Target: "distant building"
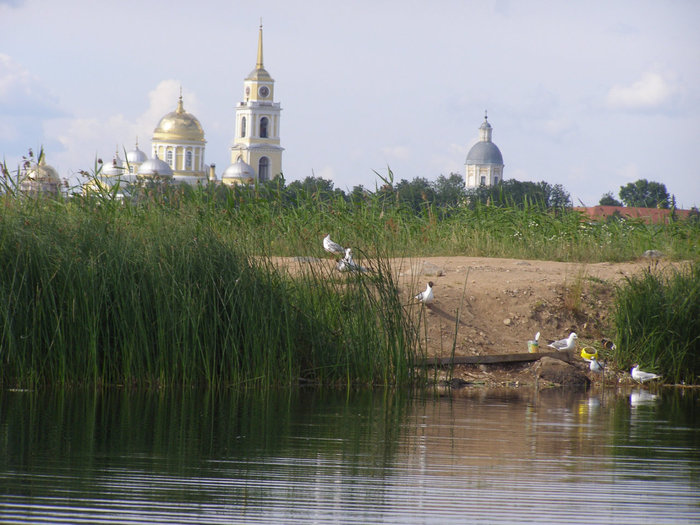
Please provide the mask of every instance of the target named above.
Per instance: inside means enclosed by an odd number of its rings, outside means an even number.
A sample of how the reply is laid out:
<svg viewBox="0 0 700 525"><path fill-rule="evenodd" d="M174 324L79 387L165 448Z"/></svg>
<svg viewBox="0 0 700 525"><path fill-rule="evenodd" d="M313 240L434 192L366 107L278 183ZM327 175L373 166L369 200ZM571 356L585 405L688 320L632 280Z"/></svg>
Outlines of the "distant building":
<svg viewBox="0 0 700 525"><path fill-rule="evenodd" d="M152 141L152 159L143 163L139 168L138 174L148 176L156 172L159 176L172 177L173 182L189 183L193 185L199 182L206 182L208 177L208 168L204 164L205 145L204 132L198 118L184 110L182 94L180 95L176 109L163 117L154 131ZM164 163L169 169L164 171Z"/></svg>
<svg viewBox="0 0 700 525"><path fill-rule="evenodd" d="M56 169L45 163L45 156L42 150L36 163L30 162L25 163L19 174L19 191L27 195L37 196L40 195L56 195L60 194L61 180Z"/></svg>
<svg viewBox="0 0 700 525"><path fill-rule="evenodd" d="M262 26L260 26L259 33L256 67L244 80L243 101L238 103L236 110L236 125L234 143L231 149L231 163L222 176L222 181L226 184L235 184L245 181L255 180L259 182L268 181L282 172L282 155L283 149L280 145L280 104L274 101L274 81L264 67L263 60L263 39Z"/></svg>
<svg viewBox="0 0 700 525"><path fill-rule="evenodd" d="M592 221L604 220L609 217L618 217L628 219L638 219L645 223L664 224L670 222L673 214L679 219L688 219L692 214L693 210L654 208L632 207L599 205L591 207L574 207L573 210L579 212Z"/></svg>
<svg viewBox="0 0 700 525"><path fill-rule="evenodd" d="M175 110L162 117L154 130L152 138L151 159L139 149L137 140L135 149L126 153L126 162L120 158L118 148L111 163L105 165L96 178L84 184L84 191L106 190L114 187L118 181L124 189L128 183L156 179L193 185L209 182L218 182L213 164L209 166L205 164L205 148L206 142L202 125L196 117L185 110L181 92ZM255 69L244 80L244 100L238 103L235 112L235 128L230 165L222 172L220 182L229 185L268 181L282 172L282 153L284 149L280 145L280 104L274 101L274 81L263 66L263 33L260 25Z"/></svg>
<svg viewBox="0 0 700 525"><path fill-rule="evenodd" d="M503 170L504 166L502 154L499 149L492 141L492 126L489 124L487 115L485 115L484 120L479 129L479 140L468 152L465 165L465 182L467 188L476 188L480 186L492 186L497 184L503 180Z"/></svg>

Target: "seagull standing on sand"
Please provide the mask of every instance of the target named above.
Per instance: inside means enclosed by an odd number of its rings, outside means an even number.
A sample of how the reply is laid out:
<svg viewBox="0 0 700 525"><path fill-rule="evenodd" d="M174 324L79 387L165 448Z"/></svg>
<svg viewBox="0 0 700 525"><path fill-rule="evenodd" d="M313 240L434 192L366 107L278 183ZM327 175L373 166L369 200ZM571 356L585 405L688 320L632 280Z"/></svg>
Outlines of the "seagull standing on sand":
<svg viewBox="0 0 700 525"><path fill-rule="evenodd" d="M604 370L604 365L598 361L596 357L593 355L590 359L589 369L593 372L602 373Z"/></svg>
<svg viewBox="0 0 700 525"><path fill-rule="evenodd" d="M342 246L335 242L331 240L330 235L331 234L327 234L323 240L323 246L326 251L330 253L337 254L345 254L345 250Z"/></svg>
<svg viewBox="0 0 700 525"><path fill-rule="evenodd" d="M431 304L434 300L434 296L432 288L433 288L434 284L431 280L427 285L425 291L418 293L414 298L426 305Z"/></svg>
<svg viewBox="0 0 700 525"><path fill-rule="evenodd" d="M345 249L345 255L342 259L338 261L337 266L338 271L350 271L367 272L367 269L364 267L354 262L352 255L352 251L350 247Z"/></svg>
<svg viewBox="0 0 700 525"><path fill-rule="evenodd" d="M639 370L639 365L635 364L631 370L631 375L634 380L640 383L646 382L655 379L659 379L662 377L656 374Z"/></svg>
<svg viewBox="0 0 700 525"><path fill-rule="evenodd" d="M571 332L568 338L559 340L551 342L548 346L553 348L559 351L566 351L575 349L576 345L576 341L578 338L576 333Z"/></svg>

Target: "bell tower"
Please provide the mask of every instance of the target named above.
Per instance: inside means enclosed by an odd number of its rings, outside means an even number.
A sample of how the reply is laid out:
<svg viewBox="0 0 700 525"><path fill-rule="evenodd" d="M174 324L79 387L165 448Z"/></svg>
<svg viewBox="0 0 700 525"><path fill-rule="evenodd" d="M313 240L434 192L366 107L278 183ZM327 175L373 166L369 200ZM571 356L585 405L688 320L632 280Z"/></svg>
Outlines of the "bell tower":
<svg viewBox="0 0 700 525"><path fill-rule="evenodd" d="M274 81L264 67L263 60L263 31L261 22L259 29L257 57L255 69L244 79L243 101L238 103L236 107L235 134L234 141L231 151L231 164L235 163L240 159L253 168L256 181L261 182L270 180L282 172L282 151L285 149L280 146L280 104L274 101Z"/></svg>

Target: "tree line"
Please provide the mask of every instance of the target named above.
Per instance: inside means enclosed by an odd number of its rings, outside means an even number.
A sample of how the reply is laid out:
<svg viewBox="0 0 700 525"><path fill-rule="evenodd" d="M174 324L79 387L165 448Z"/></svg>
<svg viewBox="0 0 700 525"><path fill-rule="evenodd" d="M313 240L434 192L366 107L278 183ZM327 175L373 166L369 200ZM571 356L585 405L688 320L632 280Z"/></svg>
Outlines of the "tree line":
<svg viewBox="0 0 700 525"><path fill-rule="evenodd" d="M395 182L393 173L389 169L386 176L375 172L381 181L373 190L357 184L348 193L334 186L333 181L321 177L311 176L287 184L282 174L269 182L259 185L258 189L275 189L276 195L286 201L295 201L301 194L321 200L341 198L347 202L361 203L372 198L387 203L393 203L419 212L431 207L444 209L461 206L473 207L481 205L490 205L498 207L532 207L557 210L572 207L571 195L561 184L551 184L544 181L536 182L507 179L494 186L482 186L466 189L462 175L453 172L448 176L440 175L434 182L419 176L411 180L401 179ZM675 198L669 195L664 184L642 179L620 187L618 201L610 191L600 199L599 205L656 208L675 208Z"/></svg>

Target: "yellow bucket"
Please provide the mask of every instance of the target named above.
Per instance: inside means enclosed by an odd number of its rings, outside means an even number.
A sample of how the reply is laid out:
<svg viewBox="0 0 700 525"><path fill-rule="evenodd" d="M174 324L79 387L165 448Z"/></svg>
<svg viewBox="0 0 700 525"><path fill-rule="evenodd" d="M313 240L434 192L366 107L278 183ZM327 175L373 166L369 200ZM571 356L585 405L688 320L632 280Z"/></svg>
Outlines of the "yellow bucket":
<svg viewBox="0 0 700 525"><path fill-rule="evenodd" d="M528 348L528 352L531 353L537 353L538 351L539 346L537 341L535 340L531 340L527 342Z"/></svg>

